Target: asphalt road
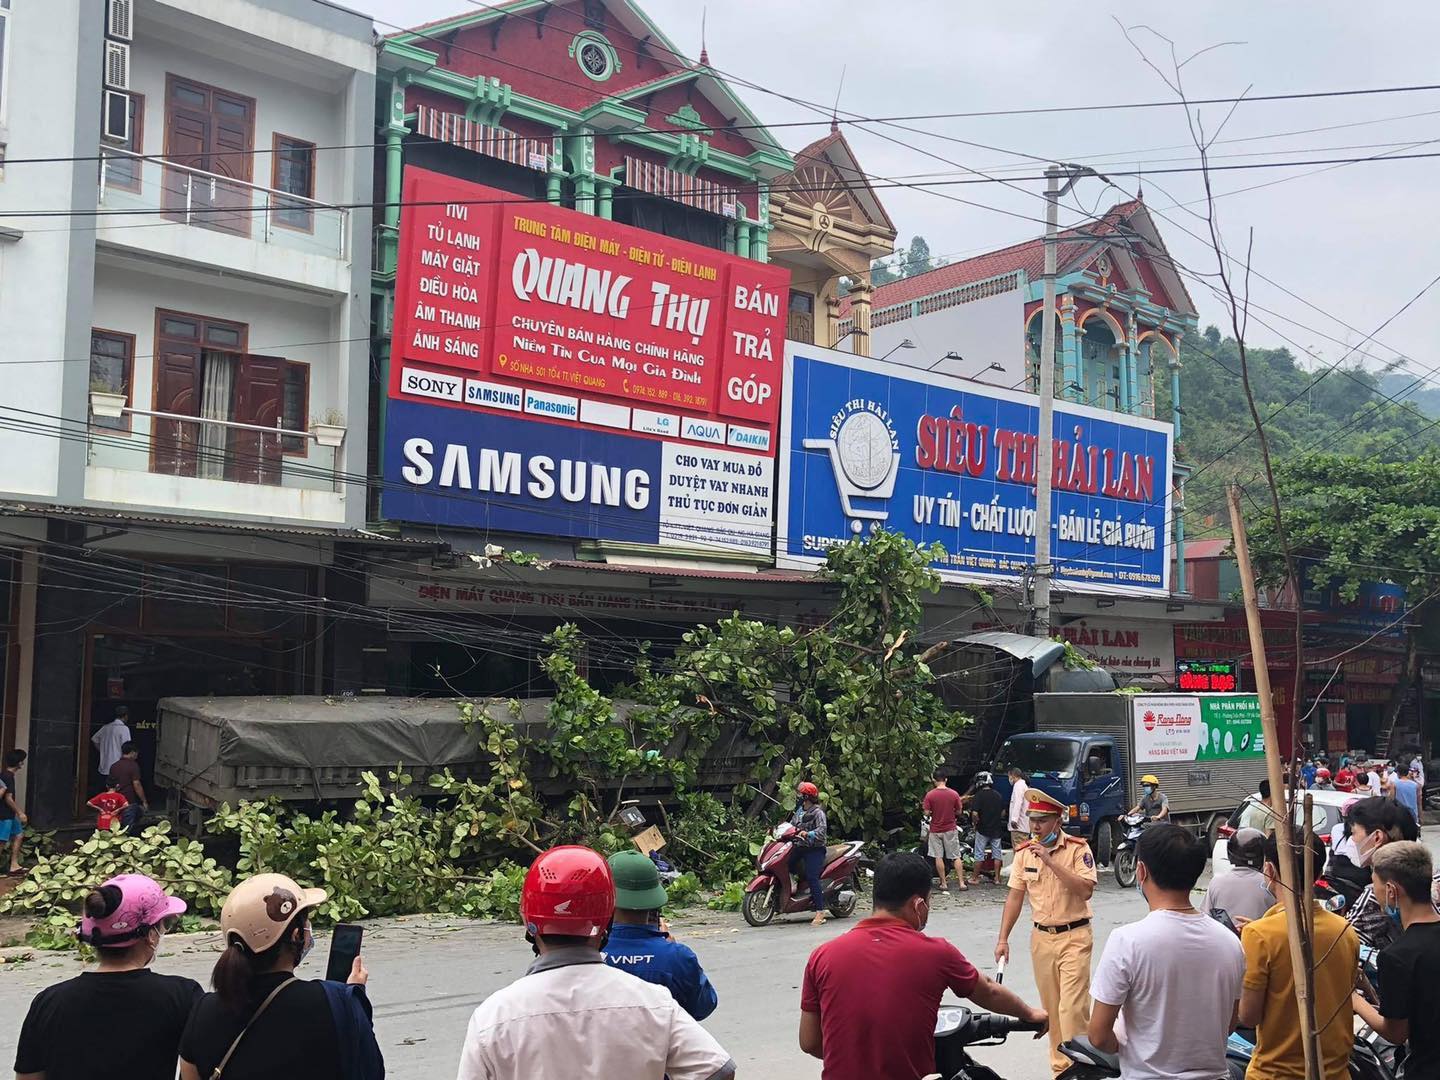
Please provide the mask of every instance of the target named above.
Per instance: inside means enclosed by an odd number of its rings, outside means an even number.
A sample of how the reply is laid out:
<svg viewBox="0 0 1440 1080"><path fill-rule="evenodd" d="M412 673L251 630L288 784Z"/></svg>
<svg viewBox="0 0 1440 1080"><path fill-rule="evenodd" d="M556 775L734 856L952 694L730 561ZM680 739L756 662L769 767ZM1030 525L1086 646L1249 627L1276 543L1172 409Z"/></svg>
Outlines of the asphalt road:
<svg viewBox="0 0 1440 1080"><path fill-rule="evenodd" d="M367 925L364 954L371 972L370 993L375 1006L376 1026L391 1080L441 1080L454 1074L469 1014L487 995L521 975L532 957L517 926L451 921L418 916L377 921ZM705 1024L738 1061L742 1077L783 1075L789 1080L817 1080L820 1063L800 1053L796 1040L800 983L806 959L817 944L846 931L856 920L833 920L816 930L800 915L758 930L747 926L739 915L691 909L672 920L672 931L696 950L720 995L719 1009ZM983 885L959 896L935 897L927 933L948 938L986 973L994 974L993 951L1005 889ZM34 993L82 970L70 956L36 952L22 963L0 965L0 1073L12 1063L19 1027ZM1008 1080L1048 1080L1046 1043L1021 1034L1002 1045L977 1050L974 1056ZM1144 917L1146 906L1134 889L1120 889L1103 870L1094 899L1096 961L1111 930ZM165 941L155 970L189 975L205 984L220 944L214 933L172 936ZM1005 985L1037 1004L1023 920L1013 938ZM322 937L301 975L321 977L329 941ZM1424 839L1440 857L1440 831L1431 825ZM0 950L9 961L25 950Z"/></svg>
<svg viewBox="0 0 1440 1080"><path fill-rule="evenodd" d="M370 990L389 1077L399 1080L433 1080L453 1075L470 1013L484 997L518 977L532 957L517 927L413 917L378 921L367 926L364 954L371 973ZM697 951L720 995L719 1009L705 1024L738 1061L742 1077L785 1075L788 1080L819 1078L820 1063L800 1053L796 1041L800 981L808 954L822 941L844 932L855 920L833 920L817 930L799 915L759 930L748 927L738 914L691 910L672 921L673 932ZM947 937L982 969L993 974L993 952L1004 888L978 887L963 895L935 899L928 933ZM82 970L78 962L65 956L32 952L30 960L0 969L0 1074L12 1063L18 1030L31 997L42 988ZM216 933L167 937L155 970L190 975L205 984L220 943ZM1045 1043L1018 1035L1005 1045L978 1051L976 1056L1009 1080L1046 1080ZM1142 917L1144 904L1133 890L1121 890L1104 874L1095 897L1097 946L1113 927ZM1028 956L1028 933L1015 932L1006 983L1028 1000L1037 1001ZM322 975L328 941L323 936L301 974Z"/></svg>

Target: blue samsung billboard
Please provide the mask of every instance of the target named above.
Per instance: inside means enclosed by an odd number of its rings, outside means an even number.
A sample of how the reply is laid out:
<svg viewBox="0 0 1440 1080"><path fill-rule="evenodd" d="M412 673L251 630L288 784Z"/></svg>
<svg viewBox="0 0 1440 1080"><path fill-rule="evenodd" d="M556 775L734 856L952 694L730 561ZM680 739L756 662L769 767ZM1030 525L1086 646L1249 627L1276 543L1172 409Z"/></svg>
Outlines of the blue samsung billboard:
<svg viewBox="0 0 1440 1080"><path fill-rule="evenodd" d="M819 565L827 548L883 526L920 543L941 543L948 555L935 565L947 579L973 582L1017 580L1034 566L1035 494L1038 400L1033 394L981 386L831 350L788 345L782 407L778 501L777 565L794 568ZM1170 425L1057 400L1054 413L1052 557L1057 588L1134 595L1168 594L1172 435Z"/></svg>

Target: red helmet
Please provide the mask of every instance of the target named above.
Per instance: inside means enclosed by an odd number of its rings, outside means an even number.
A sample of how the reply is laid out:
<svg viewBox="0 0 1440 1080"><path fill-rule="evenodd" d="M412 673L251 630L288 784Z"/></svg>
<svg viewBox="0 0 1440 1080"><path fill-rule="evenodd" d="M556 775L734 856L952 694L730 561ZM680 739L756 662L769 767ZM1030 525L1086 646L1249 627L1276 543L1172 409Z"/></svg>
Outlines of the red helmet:
<svg viewBox="0 0 1440 1080"><path fill-rule="evenodd" d="M1324 767L1317 769L1316 776L1318 780L1327 780L1331 779L1331 773L1329 769Z"/></svg>
<svg viewBox="0 0 1440 1080"><path fill-rule="evenodd" d="M550 849L538 856L529 868L523 884L520 911L527 933L535 935L547 934L586 937L599 936L609 927L615 906L615 889L609 865L599 853L582 846L561 846Z"/></svg>
<svg viewBox="0 0 1440 1080"><path fill-rule="evenodd" d="M797 793L803 798L807 797L818 801L819 795L819 789L813 782L805 781L797 785Z"/></svg>

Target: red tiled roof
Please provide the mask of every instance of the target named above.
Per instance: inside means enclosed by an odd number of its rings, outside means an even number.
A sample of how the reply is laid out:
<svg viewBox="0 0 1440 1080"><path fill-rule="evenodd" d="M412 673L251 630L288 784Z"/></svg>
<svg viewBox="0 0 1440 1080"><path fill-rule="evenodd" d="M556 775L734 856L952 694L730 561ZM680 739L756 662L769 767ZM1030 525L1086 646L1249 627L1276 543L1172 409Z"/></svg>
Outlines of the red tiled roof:
<svg viewBox="0 0 1440 1080"><path fill-rule="evenodd" d="M1189 541L1185 545L1185 557L1187 562L1193 560L1204 560L1221 558L1230 546L1231 542L1230 538L1220 538Z"/></svg>
<svg viewBox="0 0 1440 1080"><path fill-rule="evenodd" d="M1038 237L1011 246L943 266L927 272L880 286L873 293L872 308L877 311L883 308L937 294L947 290L1018 270L1024 270L1031 279L1038 279L1044 268L1044 238ZM1141 206L1137 199L1115 205L1098 221L1060 232L1057 250L1057 266L1063 268L1069 260L1078 257L1099 238L1116 232L1118 224ZM848 312L848 301L841 306L841 316Z"/></svg>

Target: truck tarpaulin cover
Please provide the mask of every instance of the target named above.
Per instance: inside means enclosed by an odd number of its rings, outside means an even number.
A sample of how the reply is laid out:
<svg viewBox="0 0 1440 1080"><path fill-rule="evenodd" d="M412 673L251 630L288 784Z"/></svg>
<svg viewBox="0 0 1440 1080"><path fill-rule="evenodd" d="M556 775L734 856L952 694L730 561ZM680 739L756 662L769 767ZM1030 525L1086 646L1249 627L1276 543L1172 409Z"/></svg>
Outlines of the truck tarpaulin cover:
<svg viewBox="0 0 1440 1080"><path fill-rule="evenodd" d="M472 761L479 755L475 736L461 724L456 701L444 699L366 698L338 700L321 698L228 697L220 698L174 698L161 701L162 724L189 717L220 728L220 766L306 766L317 768L394 766L399 764L432 766ZM542 700L532 709L522 711L521 722L544 722L547 702Z"/></svg>
<svg viewBox="0 0 1440 1080"><path fill-rule="evenodd" d="M771 547L772 489L789 271L421 169L407 168L404 181L385 436L383 512L391 520L689 547L734 549L767 554Z"/></svg>

